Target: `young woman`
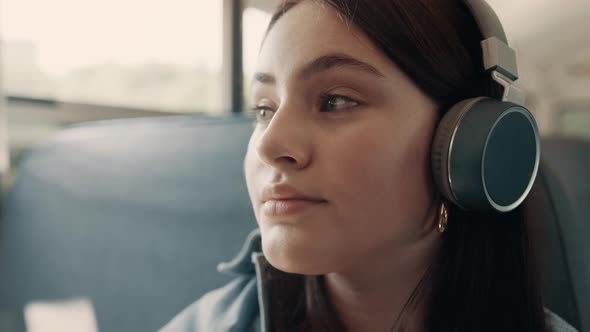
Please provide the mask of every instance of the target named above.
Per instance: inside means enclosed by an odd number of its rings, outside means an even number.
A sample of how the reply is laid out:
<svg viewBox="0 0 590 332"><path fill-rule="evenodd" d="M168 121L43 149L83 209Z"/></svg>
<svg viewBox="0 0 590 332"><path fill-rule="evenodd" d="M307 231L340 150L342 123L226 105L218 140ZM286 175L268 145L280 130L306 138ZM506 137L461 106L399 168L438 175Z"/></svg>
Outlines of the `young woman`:
<svg viewBox="0 0 590 332"><path fill-rule="evenodd" d="M518 209L505 213L466 212L445 199L434 183L431 168L431 144L440 120L449 107L460 100L477 96L501 97L502 90L483 69L481 45L482 35L471 12L461 0L304 0L284 2L274 15L259 54L258 69L252 84L257 120L244 163L247 186L259 228L249 236L240 255L219 269L238 275L235 280L223 288L210 292L168 324L162 331L532 331L576 331L557 316L543 309L530 256L527 230Z"/></svg>

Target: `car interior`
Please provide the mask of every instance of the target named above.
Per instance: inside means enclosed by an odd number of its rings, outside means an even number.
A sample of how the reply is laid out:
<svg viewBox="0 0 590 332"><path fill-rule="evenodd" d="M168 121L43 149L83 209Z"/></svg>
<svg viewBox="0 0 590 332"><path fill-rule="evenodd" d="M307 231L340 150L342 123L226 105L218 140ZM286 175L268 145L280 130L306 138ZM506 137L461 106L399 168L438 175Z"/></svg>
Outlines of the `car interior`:
<svg viewBox="0 0 590 332"><path fill-rule="evenodd" d="M243 175L243 159L253 126L251 116L239 111L244 106L238 102L225 107L225 113L159 114L129 110L129 116L105 115L86 117L80 115L29 146L10 167L11 183L4 186L0 202L0 331L15 332L33 331L30 319L35 303L56 305L56 311L46 311L51 315L71 315L59 301L87 301L92 313L91 324L99 331L155 331L207 291L227 283L232 277L216 272L217 264L231 259L239 250L248 233L256 226ZM562 41L555 48L573 52L588 24L575 11L590 15L590 7L582 0L562 5L548 1L524 1L512 8L508 1L489 1L508 22L508 30L518 41L522 54L539 54L536 61L523 66L523 71L532 73L522 84L530 86L531 104L536 107L542 134L539 174L522 207L533 236L532 242L541 278L545 306L581 331L590 331L590 154L590 121L572 120L566 116L590 112L590 75L589 48L585 45L570 62L538 72L540 68L561 53L552 48L544 49L539 42L565 33L555 27L569 20L570 44ZM535 30L533 19L516 26L519 15L528 11L567 12ZM562 75L564 70L582 71L584 76L562 77L548 100L539 97L550 88L535 81L546 75ZM29 98L7 97L7 112L15 105L44 109L56 105ZM242 5L270 13L276 2L259 0ZM224 0L224 18L236 23L234 1ZM227 97L234 102L242 95L232 90ZM12 122L21 118L9 114L8 133ZM50 114L36 109L32 114ZM78 108L91 107L75 103ZM237 44L242 38L232 38Z"/></svg>

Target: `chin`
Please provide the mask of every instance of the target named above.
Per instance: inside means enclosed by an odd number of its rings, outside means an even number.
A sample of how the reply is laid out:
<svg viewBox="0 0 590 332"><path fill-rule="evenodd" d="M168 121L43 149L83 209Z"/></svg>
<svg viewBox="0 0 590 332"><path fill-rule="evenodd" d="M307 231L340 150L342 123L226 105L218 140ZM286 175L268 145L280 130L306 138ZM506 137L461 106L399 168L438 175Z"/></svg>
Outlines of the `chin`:
<svg viewBox="0 0 590 332"><path fill-rule="evenodd" d="M323 266L319 266L308 261L306 262L294 259L283 259L285 258L275 259L274 255L269 256L265 254L265 256L270 265L271 265L276 269L286 273L294 274L309 275L323 275L328 273L327 269Z"/></svg>
<svg viewBox="0 0 590 332"><path fill-rule="evenodd" d="M297 243L292 240L288 241L270 238L265 241L263 236L263 252L266 259L273 267L281 271L288 273L308 275L320 275L329 273L332 269L330 262L334 262L326 256L327 251L314 248L312 244L308 245L304 243Z"/></svg>

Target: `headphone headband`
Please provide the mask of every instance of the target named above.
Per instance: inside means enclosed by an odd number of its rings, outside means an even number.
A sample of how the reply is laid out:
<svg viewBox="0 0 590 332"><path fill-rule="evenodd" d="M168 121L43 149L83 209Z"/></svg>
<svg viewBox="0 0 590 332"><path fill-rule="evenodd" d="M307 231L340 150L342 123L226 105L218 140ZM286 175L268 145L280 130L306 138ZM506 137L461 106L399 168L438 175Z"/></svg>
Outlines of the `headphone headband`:
<svg viewBox="0 0 590 332"><path fill-rule="evenodd" d="M501 84L504 88L504 92L503 101L509 101L519 105L524 105L525 101L525 95L511 84L518 79L518 71L515 51L508 44L505 32L497 15L488 3L484 0L462 0L471 12L484 38L481 42L484 67L485 70L490 72L494 80Z"/></svg>
<svg viewBox="0 0 590 332"><path fill-rule="evenodd" d="M484 39L495 37L499 39L506 44L508 44L505 32L497 15L488 3L482 0L464 0L464 2L470 10L476 21L480 29Z"/></svg>

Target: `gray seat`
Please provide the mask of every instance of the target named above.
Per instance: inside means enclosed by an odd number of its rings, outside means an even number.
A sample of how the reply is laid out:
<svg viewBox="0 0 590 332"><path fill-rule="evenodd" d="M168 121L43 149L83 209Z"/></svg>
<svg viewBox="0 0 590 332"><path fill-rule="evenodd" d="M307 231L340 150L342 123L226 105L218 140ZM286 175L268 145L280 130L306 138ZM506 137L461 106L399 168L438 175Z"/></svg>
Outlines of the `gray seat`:
<svg viewBox="0 0 590 332"><path fill-rule="evenodd" d="M218 118L204 116L181 116L176 117L98 122L67 129L31 152L19 167L17 181L3 201L0 233L0 331L24 331L22 307L30 301L85 296L93 301L100 331L154 331L206 291L226 283L228 279L215 271L216 263L232 257L255 224L243 178L242 161L252 128L250 120L237 115ZM525 205L528 221L533 223L534 237L540 255L546 305L583 331L590 329L590 283L588 257L590 186L587 171L590 167L590 144L579 140L550 138L544 141L541 172Z"/></svg>
<svg viewBox="0 0 590 332"><path fill-rule="evenodd" d="M582 331L590 331L590 175L590 142L574 138L553 137L542 140L542 162L539 175L531 192L524 205L526 218L533 231L533 238L539 260L544 299L546 306Z"/></svg>
<svg viewBox="0 0 590 332"><path fill-rule="evenodd" d="M66 129L30 153L19 167L16 183L4 200L0 234L0 331L24 331L22 308L28 301L88 297L94 305L100 331L116 332L155 331L207 290L218 287L230 280L216 272L216 264L233 256L250 230L256 227L243 178L242 163L252 126L251 121L242 117L176 116L172 117L99 122Z"/></svg>

